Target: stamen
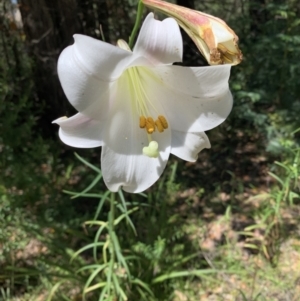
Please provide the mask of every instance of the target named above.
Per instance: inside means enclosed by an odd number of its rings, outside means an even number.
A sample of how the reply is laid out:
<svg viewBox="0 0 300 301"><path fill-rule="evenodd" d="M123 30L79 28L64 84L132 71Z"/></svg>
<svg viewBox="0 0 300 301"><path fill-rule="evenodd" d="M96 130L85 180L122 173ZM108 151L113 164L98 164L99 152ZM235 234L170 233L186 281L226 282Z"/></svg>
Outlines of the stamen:
<svg viewBox="0 0 300 301"><path fill-rule="evenodd" d="M146 126L146 117L144 116L140 116L140 125L139 123L140 128L145 128Z"/></svg>
<svg viewBox="0 0 300 301"><path fill-rule="evenodd" d="M155 124L157 128L160 133L164 131L164 128L160 120L158 118L155 122Z"/></svg>
<svg viewBox="0 0 300 301"><path fill-rule="evenodd" d="M152 117L148 117L146 121L146 126L147 132L148 134L152 134L155 130L155 123Z"/></svg>
<svg viewBox="0 0 300 301"><path fill-rule="evenodd" d="M168 127L168 123L166 119L163 115L159 115L158 118L160 121L164 129L167 129Z"/></svg>
<svg viewBox="0 0 300 301"><path fill-rule="evenodd" d="M159 115L155 122L151 116L150 118L150 116L146 118L144 115L141 115L139 124L140 128L146 128L146 130L148 134L152 134L156 129L161 133L166 129L168 128L168 123L166 119L163 115Z"/></svg>
<svg viewBox="0 0 300 301"><path fill-rule="evenodd" d="M231 63L232 62L232 58L231 60L230 57L224 54L222 55L223 61L224 61L228 63Z"/></svg>
<svg viewBox="0 0 300 301"><path fill-rule="evenodd" d="M230 55L235 55L235 52L233 52L228 49L223 45L222 44L218 44L217 47L219 51L223 54L228 53Z"/></svg>
<svg viewBox="0 0 300 301"><path fill-rule="evenodd" d="M145 79L143 77L144 72L149 74L152 73L146 70L148 69L141 67L132 67L126 70L130 93L132 94L131 103L133 110L134 114L139 115L139 127L146 130L146 135L148 136L149 146L143 147L143 154L149 157L153 158L157 158L159 154L158 149L158 143L152 140L152 135L156 130L160 133L164 132L164 130L168 128L168 123L165 117L159 114L151 100L148 98L147 91L144 87L144 83ZM119 41L118 46L123 49L128 50L128 45L123 41ZM156 121L152 116L151 111L155 112L156 117L157 115Z"/></svg>

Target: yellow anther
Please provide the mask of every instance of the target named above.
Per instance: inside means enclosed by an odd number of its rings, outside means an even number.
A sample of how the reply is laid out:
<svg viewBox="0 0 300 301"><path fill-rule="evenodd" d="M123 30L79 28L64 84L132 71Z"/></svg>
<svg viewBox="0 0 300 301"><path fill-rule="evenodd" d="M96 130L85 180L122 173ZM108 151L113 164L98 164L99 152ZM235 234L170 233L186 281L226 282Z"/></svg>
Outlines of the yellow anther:
<svg viewBox="0 0 300 301"><path fill-rule="evenodd" d="M146 126L146 117L144 116L140 116L140 123L139 124L140 128L145 128Z"/></svg>
<svg viewBox="0 0 300 301"><path fill-rule="evenodd" d="M159 115L155 122L151 116L147 117L147 118L143 115L140 116L139 124L140 128L146 128L146 130L148 134L151 134L157 129L160 133L164 131L164 129L167 129L168 127L168 123L165 117L161 115Z"/></svg>
<svg viewBox="0 0 300 301"><path fill-rule="evenodd" d="M218 50L223 54L227 53L231 55L235 55L235 52L230 51L230 50L221 44L218 44L217 47Z"/></svg>
<svg viewBox="0 0 300 301"><path fill-rule="evenodd" d="M157 129L159 132L163 132L164 130L164 128L160 120L158 118L155 122L155 124L157 128Z"/></svg>
<svg viewBox="0 0 300 301"><path fill-rule="evenodd" d="M224 60L222 61L224 61L228 63L231 63L232 61L229 57L224 54L220 57Z"/></svg>
<svg viewBox="0 0 300 301"><path fill-rule="evenodd" d="M161 115L159 115L158 118L160 121L164 129L167 129L168 127L168 123L165 117Z"/></svg>
<svg viewBox="0 0 300 301"><path fill-rule="evenodd" d="M154 128L155 126L155 125L154 121L152 117L148 117L147 120L147 121L153 125Z"/></svg>
<svg viewBox="0 0 300 301"><path fill-rule="evenodd" d="M147 132L148 134L152 134L155 130L155 123L152 117L148 117L146 121L146 126Z"/></svg>

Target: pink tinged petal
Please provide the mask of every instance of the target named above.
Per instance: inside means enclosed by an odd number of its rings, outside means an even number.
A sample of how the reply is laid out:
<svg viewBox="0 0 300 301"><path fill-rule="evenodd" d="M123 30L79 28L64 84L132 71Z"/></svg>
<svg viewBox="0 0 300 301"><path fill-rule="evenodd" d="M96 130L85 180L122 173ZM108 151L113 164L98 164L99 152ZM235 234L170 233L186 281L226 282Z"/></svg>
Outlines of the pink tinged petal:
<svg viewBox="0 0 300 301"><path fill-rule="evenodd" d="M153 13L149 13L145 20L141 29L136 43L134 49L134 54L139 56L143 56L147 58L155 64L171 64L175 62L182 62L183 48L182 37L177 23L173 18L168 18L162 21L155 20Z"/></svg>
<svg viewBox="0 0 300 301"><path fill-rule="evenodd" d="M188 133L172 130L172 144L171 153L176 156L186 161L193 162L197 160L199 152L206 148L210 148L211 146L208 138L204 132L198 133Z"/></svg>
<svg viewBox="0 0 300 301"><path fill-rule="evenodd" d="M139 128L139 117L132 102L131 96L129 92L129 83L126 78L120 78L120 93L111 111L107 128L105 132L104 143L102 148L101 165L104 180L108 188L112 191L118 191L121 187L128 192L137 193L145 190L158 180L166 165L170 153L171 135L171 130L166 130L161 134L156 132L152 135L152 139L158 142L158 146L159 154L158 158L150 158L143 154L143 147L148 145L149 143L145 129Z"/></svg>
<svg viewBox="0 0 300 301"><path fill-rule="evenodd" d="M97 147L102 145L102 137L103 124L96 120L91 119L88 117L79 113L69 118L65 117L58 118L51 123L57 123L60 127L59 132L59 136L62 141L66 144L73 147L82 148L90 148Z"/></svg>
<svg viewBox="0 0 300 301"><path fill-rule="evenodd" d="M169 73L174 78L169 80L165 83L163 79L159 80L156 74L147 76L147 95L155 102L159 102L163 107L171 129L186 132L203 132L211 129L222 123L228 116L232 108L233 99L228 86L228 81L230 66L205 67L193 68L171 66L165 67L171 70ZM189 86L190 90L183 88L186 86L180 83L185 81L185 77L188 69L193 72L197 79L197 83ZM177 81L178 85L174 85Z"/></svg>

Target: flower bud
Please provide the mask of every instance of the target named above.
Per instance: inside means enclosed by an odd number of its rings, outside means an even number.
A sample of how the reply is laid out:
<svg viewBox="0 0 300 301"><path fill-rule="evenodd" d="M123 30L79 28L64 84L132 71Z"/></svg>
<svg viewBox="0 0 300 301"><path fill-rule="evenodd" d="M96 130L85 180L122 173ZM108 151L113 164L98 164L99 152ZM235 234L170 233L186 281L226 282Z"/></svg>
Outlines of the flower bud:
<svg viewBox="0 0 300 301"><path fill-rule="evenodd" d="M242 54L238 46L238 37L232 29L222 20L213 16L197 11L170 3L158 0L141 0L149 8L155 9L165 14L174 18L178 23L187 33L194 42L198 48L210 65L227 64L237 65L242 61Z"/></svg>

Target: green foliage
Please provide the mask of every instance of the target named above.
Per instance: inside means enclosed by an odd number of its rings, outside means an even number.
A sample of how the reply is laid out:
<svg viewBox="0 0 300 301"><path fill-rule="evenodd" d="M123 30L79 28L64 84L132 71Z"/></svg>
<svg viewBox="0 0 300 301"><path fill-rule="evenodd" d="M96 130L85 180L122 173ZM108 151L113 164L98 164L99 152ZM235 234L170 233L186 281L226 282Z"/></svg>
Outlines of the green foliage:
<svg viewBox="0 0 300 301"><path fill-rule="evenodd" d="M185 233L178 215L169 216L170 210L166 202L156 207L152 193L148 196L147 204L140 203L145 196L141 195L138 203L135 198L131 199L120 191L116 194L109 192L102 193L92 192L102 177L100 170L76 154L79 160L98 174L90 185L80 193L66 192L74 198L81 197L99 198L99 202L94 220L84 222L90 231L95 232L94 239L73 254L72 260L89 253L92 255L94 262L90 264L86 263L76 272L87 279L83 291L83 299L100 300L144 300L169 300L172 295L171 283L175 279L185 277L207 277L216 271L207 269L203 271L201 261L197 265L194 259L200 255L192 252L193 246L187 244ZM172 187L177 164L176 162L171 168L171 172L167 186ZM156 196L166 192L163 180L156 192ZM104 211L108 202L110 210L108 214ZM147 220L147 228L143 226ZM167 192L171 194L172 189Z"/></svg>
<svg viewBox="0 0 300 301"><path fill-rule="evenodd" d="M5 1L0 4L1 19L0 62L0 264L0 300L36 300L99 300L148 300L152 301L189 300L207 300L215 287L225 286L217 300L224 300L225 292L243 300L275 300L272 291L276 291L284 299L298 300L299 295L293 293L295 279L288 273L283 274L278 263L289 249L286 244L291 237L296 241L299 221L299 161L300 93L300 35L299 5L296 0L282 2L276 1L257 1L195 2L197 8L224 18L239 35L245 61L233 68L230 83L235 102L231 116L221 129L208 134L215 137L211 152L204 153L194 165L182 163L173 158L160 181L150 189L147 195L130 195L120 192L115 196L105 191L100 170L93 164L99 161L99 154L88 153L91 163L76 155L80 162L74 162L73 154L42 130L40 121L46 118L52 103L46 103L37 92L34 56L28 52L30 41L21 31L13 30L3 11ZM127 39L133 25L136 1L106 1L108 5L105 36L110 40ZM232 232L225 230L213 250L206 251L198 247L203 237L209 234L209 226L214 219L230 228L235 223L239 224L240 215L251 222L232 230L239 238L232 238ZM77 6L86 33L98 33L99 20L93 20L96 10L93 1L85 1L87 9ZM250 155L243 149L238 161L234 158L238 143L246 145L251 140L256 147ZM267 157L257 168L267 170L263 176L252 174L257 156ZM286 214L291 212L295 219L287 219ZM291 254L299 252L299 248L293 247ZM65 188L66 196L59 193ZM200 55L195 51L195 61Z"/></svg>
<svg viewBox="0 0 300 301"><path fill-rule="evenodd" d="M267 150L275 154L280 154L284 149L284 143L293 146L299 146L298 135L292 139L291 132L300 126L299 119L300 105L298 80L300 76L300 64L299 60L300 50L300 20L296 1L291 0L284 3L273 1L267 2L263 6L260 2L250 1L250 14L245 11L240 15L232 16L232 25L240 36L240 45L244 55L244 60L241 65L233 69L233 75L231 83L235 98L235 106L230 119L230 128L242 129L251 135L253 131L252 125L267 141ZM253 7L258 9L256 15L250 15Z"/></svg>

